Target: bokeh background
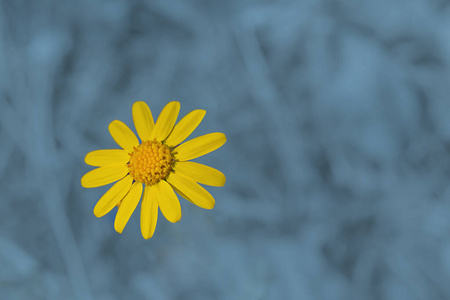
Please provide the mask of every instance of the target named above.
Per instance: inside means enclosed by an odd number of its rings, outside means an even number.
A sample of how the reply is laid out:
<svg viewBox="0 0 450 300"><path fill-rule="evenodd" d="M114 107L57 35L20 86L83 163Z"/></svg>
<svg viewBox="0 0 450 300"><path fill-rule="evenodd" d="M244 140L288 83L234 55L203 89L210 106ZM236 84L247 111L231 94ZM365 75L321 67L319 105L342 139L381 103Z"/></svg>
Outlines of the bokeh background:
<svg viewBox="0 0 450 300"><path fill-rule="evenodd" d="M246 299L358 300L362 299L419 300L450 299L450 0L379 0L357 1L332 0L274 1L120 1L0 0L0 299ZM156 117L168 101L181 101L180 117L195 109L207 109L206 117L193 136L215 131L224 132L229 140L223 148L196 160L214 167L228 175L225 188L208 188L217 201L213 211L203 210L182 199L183 219L175 225L160 217L154 238L146 241L140 236L139 215L135 213L121 236L113 228L114 212L98 220L91 211L106 188L82 189L79 178L92 168L84 164L84 155L91 150L117 147L107 131L108 123L116 118L132 126L131 106L137 100L147 101Z"/></svg>

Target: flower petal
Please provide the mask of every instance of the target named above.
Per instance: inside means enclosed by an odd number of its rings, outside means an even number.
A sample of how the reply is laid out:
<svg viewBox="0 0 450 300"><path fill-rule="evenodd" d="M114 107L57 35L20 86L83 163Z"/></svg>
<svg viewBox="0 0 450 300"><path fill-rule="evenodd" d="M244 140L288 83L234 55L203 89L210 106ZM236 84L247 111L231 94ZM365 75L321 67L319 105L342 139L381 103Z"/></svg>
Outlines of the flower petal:
<svg viewBox="0 0 450 300"><path fill-rule="evenodd" d="M95 169L85 174L81 179L81 185L86 188L90 188L97 187L109 184L113 182L121 179L128 174L128 169L127 164L115 164L113 165L103 166Z"/></svg>
<svg viewBox="0 0 450 300"><path fill-rule="evenodd" d="M143 199L141 205L141 216L140 220L142 237L143 236L146 240L152 237L154 233L156 227L158 216L158 204L155 185L151 186L146 186L144 192Z"/></svg>
<svg viewBox="0 0 450 300"><path fill-rule="evenodd" d="M192 203L202 208L208 209L212 209L215 205L215 201L211 194L193 180L183 176L179 175L176 173L171 173L167 180L171 185L179 191L181 196L182 196Z"/></svg>
<svg viewBox="0 0 450 300"><path fill-rule="evenodd" d="M163 141L169 134L173 128L177 118L180 108L180 103L176 101L172 101L167 104L163 109L160 114L155 124L152 134L152 139L156 138L159 141Z"/></svg>
<svg viewBox="0 0 450 300"><path fill-rule="evenodd" d="M226 137L223 133L215 132L198 137L188 141L175 148L174 152L177 152L176 157L179 161L184 161L196 158L211 152L217 149L223 145L226 141Z"/></svg>
<svg viewBox="0 0 450 300"><path fill-rule="evenodd" d="M162 180L155 185L157 196L158 204L162 213L169 222L176 223L181 219L182 215L180 203L173 189L166 181Z"/></svg>
<svg viewBox="0 0 450 300"><path fill-rule="evenodd" d="M111 211L117 204L121 200L126 196L130 189L133 181L133 178L129 175L124 178L112 186L100 199L95 206L93 212L96 217L101 217L105 215Z"/></svg>
<svg viewBox="0 0 450 300"><path fill-rule="evenodd" d="M177 162L174 169L175 172L181 175L189 178L199 183L212 186L221 186L225 185L226 179L225 175L221 172L211 167L201 164L195 162L187 161Z"/></svg>
<svg viewBox="0 0 450 300"><path fill-rule="evenodd" d="M96 150L88 153L85 157L85 163L92 166L103 166L121 163L126 164L129 160L130 156L129 156L128 152L121 149L113 149L109 150Z"/></svg>
<svg viewBox="0 0 450 300"><path fill-rule="evenodd" d="M154 125L154 122L152 114L147 104L142 101L138 101L133 104L132 111L133 119L136 130L141 140L141 141L145 141L150 140Z"/></svg>
<svg viewBox="0 0 450 300"><path fill-rule="evenodd" d="M118 145L122 147L125 150L131 152L133 149L133 147L137 147L139 144L139 142L136 136L127 125L122 122L118 120L113 120L109 125L109 130L111 135Z"/></svg>
<svg viewBox="0 0 450 300"><path fill-rule="evenodd" d="M170 134L166 140L166 144L172 147L177 145L184 141L197 127L201 122L206 113L206 110L194 110L188 114L182 119L178 123Z"/></svg>
<svg viewBox="0 0 450 300"><path fill-rule="evenodd" d="M114 227L117 232L122 233L123 230L128 221L138 204L142 194L143 188L143 183L135 182L128 193L122 201L119 207L115 220Z"/></svg>

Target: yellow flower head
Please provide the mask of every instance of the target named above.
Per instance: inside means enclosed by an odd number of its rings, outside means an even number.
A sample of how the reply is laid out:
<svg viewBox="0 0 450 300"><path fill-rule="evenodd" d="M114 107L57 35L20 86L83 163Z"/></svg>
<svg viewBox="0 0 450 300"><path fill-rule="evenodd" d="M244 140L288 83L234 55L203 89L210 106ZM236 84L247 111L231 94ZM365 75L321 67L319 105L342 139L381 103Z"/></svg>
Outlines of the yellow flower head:
<svg viewBox="0 0 450 300"><path fill-rule="evenodd" d="M119 207L115 220L114 227L117 232L121 233L138 204L143 193L141 208L141 231L144 238L148 239L152 237L156 227L158 212L158 206L167 220L174 223L180 220L182 215L180 204L174 190L183 197L195 205L207 209L212 209L215 204L214 197L197 183L213 186L224 186L226 179L224 174L213 168L189 160L202 156L219 148L227 141L223 133L211 133L193 139L181 144L195 129L201 122L206 112L202 110L195 110L189 113L175 125L180 108L179 102L170 102L164 107L155 124L151 111L145 102L139 102L134 103L132 110L134 124L141 141L136 136L123 122L115 120L110 123L109 130L112 137L122 149L98 150L88 153L85 158L85 162L89 165L99 167L83 175L81 179L81 185L86 188L102 186L117 181L99 200L94 209L95 216L102 217L112 210L115 206Z"/></svg>

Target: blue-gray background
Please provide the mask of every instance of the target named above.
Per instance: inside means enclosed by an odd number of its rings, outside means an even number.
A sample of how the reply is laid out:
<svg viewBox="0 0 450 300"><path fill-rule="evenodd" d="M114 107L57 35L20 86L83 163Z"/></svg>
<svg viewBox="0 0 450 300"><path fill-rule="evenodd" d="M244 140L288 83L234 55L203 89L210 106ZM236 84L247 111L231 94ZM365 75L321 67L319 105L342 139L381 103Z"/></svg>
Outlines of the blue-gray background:
<svg viewBox="0 0 450 300"><path fill-rule="evenodd" d="M450 0L299 1L113 1L2 0L0 10L0 299L253 299L358 300L363 299L416 300L450 299ZM214 211L203 210L182 199L183 219L175 225L160 217L154 238L147 241L140 236L139 213L135 213L121 236L113 230L113 213L98 220L92 213L93 206L107 188L82 189L79 178L91 168L83 163L84 155L91 150L116 147L106 128L114 118L132 125L131 105L139 99L148 102L156 117L167 101L181 101L181 116L196 108L207 109L206 117L194 136L215 131L225 132L229 140L224 147L196 161L214 166L228 175L225 188L208 188L217 200Z"/></svg>

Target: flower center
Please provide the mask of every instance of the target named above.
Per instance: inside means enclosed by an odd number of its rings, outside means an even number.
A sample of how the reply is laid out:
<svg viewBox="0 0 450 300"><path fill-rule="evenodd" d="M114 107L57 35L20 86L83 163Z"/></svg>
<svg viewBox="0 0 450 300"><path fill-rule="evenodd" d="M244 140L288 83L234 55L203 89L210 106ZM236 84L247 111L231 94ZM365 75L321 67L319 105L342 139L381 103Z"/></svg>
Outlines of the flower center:
<svg viewBox="0 0 450 300"><path fill-rule="evenodd" d="M153 185L167 177L172 169L172 167L174 160L170 150L167 146L155 140L153 141L147 141L143 142L130 153L130 159L128 164L129 174L133 177L135 181L143 183L147 185Z"/></svg>

